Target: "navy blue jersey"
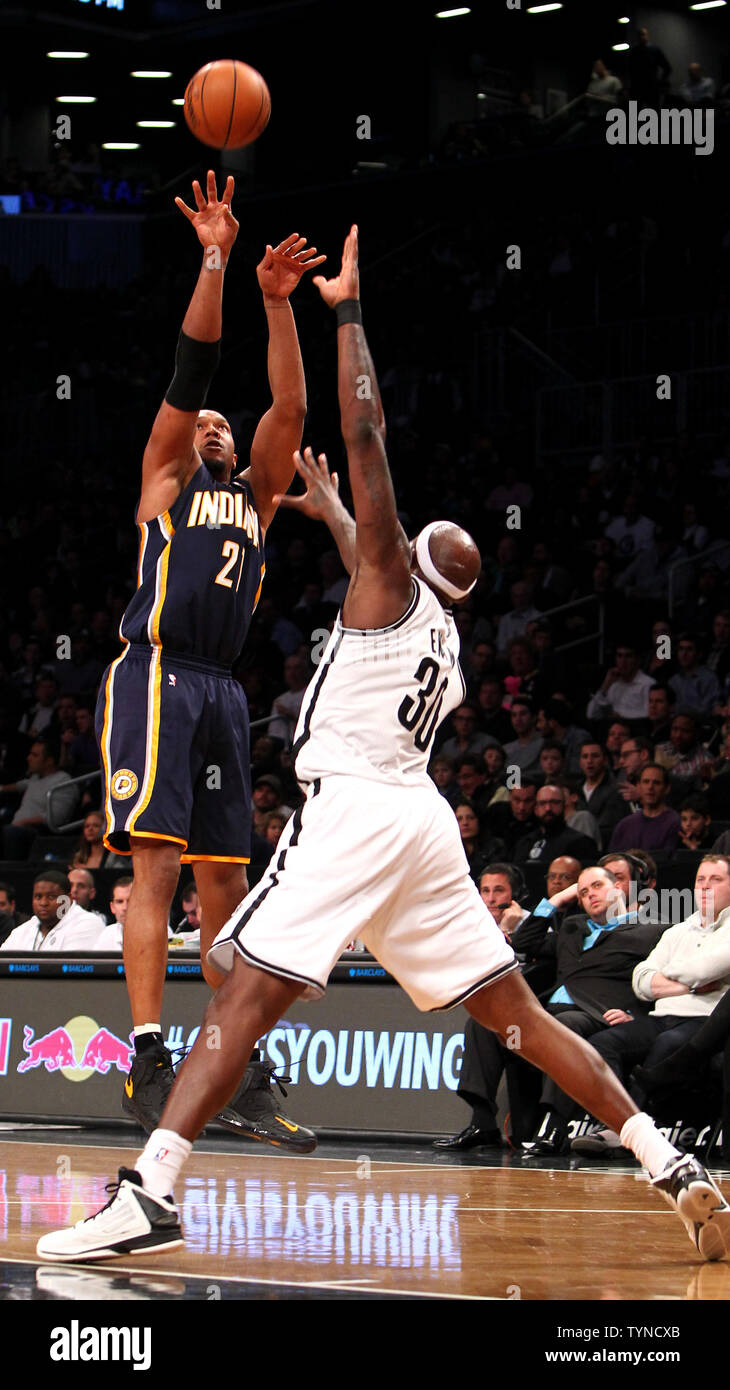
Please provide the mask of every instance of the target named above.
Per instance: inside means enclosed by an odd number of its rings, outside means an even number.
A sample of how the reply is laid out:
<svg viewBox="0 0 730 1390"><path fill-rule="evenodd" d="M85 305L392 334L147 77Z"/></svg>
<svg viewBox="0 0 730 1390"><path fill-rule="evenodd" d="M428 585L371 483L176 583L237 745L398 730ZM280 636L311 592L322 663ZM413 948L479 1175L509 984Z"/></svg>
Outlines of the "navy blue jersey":
<svg viewBox="0 0 730 1390"><path fill-rule="evenodd" d="M161 648L231 667L241 652L261 588L264 573L263 540L253 494L247 482L239 480L228 484L218 481L203 463L170 509L149 522L138 523L139 538L138 587L122 618L119 635L127 642Z"/></svg>

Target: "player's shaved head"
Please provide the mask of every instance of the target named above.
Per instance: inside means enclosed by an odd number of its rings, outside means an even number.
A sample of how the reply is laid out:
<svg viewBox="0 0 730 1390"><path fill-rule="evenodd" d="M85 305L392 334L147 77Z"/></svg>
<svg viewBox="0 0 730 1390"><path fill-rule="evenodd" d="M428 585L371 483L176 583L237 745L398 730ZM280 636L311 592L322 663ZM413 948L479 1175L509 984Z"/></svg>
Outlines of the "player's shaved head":
<svg viewBox="0 0 730 1390"><path fill-rule="evenodd" d="M429 533L426 538L421 532L420 559L416 552L418 537L412 546L412 569L437 595L442 602L450 606L463 600L476 581L481 571L481 556L474 540L467 532L454 523L443 521L434 524L427 529ZM421 563L424 545L435 573L425 573ZM456 597L438 584L439 576L456 589L462 591L462 597Z"/></svg>

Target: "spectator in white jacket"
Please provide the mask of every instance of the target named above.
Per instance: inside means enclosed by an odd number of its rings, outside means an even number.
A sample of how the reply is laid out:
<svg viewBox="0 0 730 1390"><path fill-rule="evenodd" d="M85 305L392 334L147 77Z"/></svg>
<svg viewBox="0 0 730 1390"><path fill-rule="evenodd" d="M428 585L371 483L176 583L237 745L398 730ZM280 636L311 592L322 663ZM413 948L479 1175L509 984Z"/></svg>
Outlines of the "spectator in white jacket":
<svg viewBox="0 0 730 1390"><path fill-rule="evenodd" d="M69 880L62 871L45 867L40 870L34 879L32 902L34 916L10 933L0 948L3 952L12 953L34 951L60 952L93 950L104 926L97 914L87 912L71 900Z"/></svg>

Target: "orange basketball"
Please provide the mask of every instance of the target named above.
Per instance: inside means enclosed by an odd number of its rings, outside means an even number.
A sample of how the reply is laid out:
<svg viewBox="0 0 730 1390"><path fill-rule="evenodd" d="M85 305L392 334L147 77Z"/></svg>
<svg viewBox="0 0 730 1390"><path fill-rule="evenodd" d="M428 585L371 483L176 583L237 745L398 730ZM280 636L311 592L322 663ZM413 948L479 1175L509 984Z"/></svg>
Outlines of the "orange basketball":
<svg viewBox="0 0 730 1390"><path fill-rule="evenodd" d="M219 149L235 149L248 145L257 139L267 125L270 116L271 102L268 87L260 73L251 66L232 58L210 62L197 71L188 83L184 97L184 113L186 122L193 135L204 144Z"/></svg>

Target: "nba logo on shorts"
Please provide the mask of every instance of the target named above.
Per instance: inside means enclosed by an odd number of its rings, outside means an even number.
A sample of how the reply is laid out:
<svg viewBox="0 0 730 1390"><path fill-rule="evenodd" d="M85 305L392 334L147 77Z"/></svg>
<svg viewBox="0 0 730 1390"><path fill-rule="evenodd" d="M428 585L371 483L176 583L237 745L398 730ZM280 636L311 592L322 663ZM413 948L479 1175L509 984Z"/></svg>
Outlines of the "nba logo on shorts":
<svg viewBox="0 0 730 1390"><path fill-rule="evenodd" d="M168 677L169 685L175 687L177 682L176 675L172 674L173 673L168 673Z"/></svg>

